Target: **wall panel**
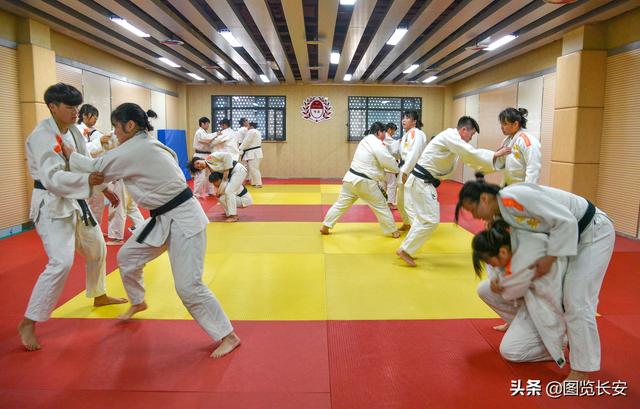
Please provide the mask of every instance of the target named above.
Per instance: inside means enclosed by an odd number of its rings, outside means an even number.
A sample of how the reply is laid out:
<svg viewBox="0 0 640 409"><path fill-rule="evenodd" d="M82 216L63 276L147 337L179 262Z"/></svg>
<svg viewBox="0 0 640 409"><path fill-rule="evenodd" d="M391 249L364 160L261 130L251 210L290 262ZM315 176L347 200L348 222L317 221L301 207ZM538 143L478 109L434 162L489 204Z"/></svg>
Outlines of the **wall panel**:
<svg viewBox="0 0 640 409"><path fill-rule="evenodd" d="M95 126L96 129L103 133L108 133L112 127L110 122L111 106L111 97L109 79L107 77L86 71L82 71L82 77L84 88L83 97L84 95L84 102L95 106L99 112L99 116Z"/></svg>

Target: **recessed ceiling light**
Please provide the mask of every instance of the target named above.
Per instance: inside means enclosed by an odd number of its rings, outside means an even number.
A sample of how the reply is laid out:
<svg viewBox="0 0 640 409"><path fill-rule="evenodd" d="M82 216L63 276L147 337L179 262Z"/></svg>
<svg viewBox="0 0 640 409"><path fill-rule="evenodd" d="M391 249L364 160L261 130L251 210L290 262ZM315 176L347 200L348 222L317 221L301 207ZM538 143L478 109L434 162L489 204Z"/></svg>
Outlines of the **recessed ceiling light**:
<svg viewBox="0 0 640 409"><path fill-rule="evenodd" d="M187 75L195 79L200 81L204 81L205 79L201 77L196 74L192 73L187 73Z"/></svg>
<svg viewBox="0 0 640 409"><path fill-rule="evenodd" d="M142 38L150 37L150 34L144 32L131 24L124 19L116 16L114 16L110 18L110 20L115 23L126 29L134 34L139 37L144 37Z"/></svg>
<svg viewBox="0 0 640 409"><path fill-rule="evenodd" d="M340 5L354 5L356 2L356 0L340 0Z"/></svg>
<svg viewBox="0 0 640 409"><path fill-rule="evenodd" d="M243 46L240 43L233 35L229 30L223 30L219 32L231 46L235 48Z"/></svg>
<svg viewBox="0 0 640 409"><path fill-rule="evenodd" d="M346 81L350 81L352 77L352 74L345 74L343 80Z"/></svg>
<svg viewBox="0 0 640 409"><path fill-rule="evenodd" d="M264 74L260 74L260 79L265 83L269 83L270 81L268 77Z"/></svg>
<svg viewBox="0 0 640 409"><path fill-rule="evenodd" d="M390 38L389 39L386 44L391 45L397 45L402 38L407 33L408 29L404 28L397 28Z"/></svg>
<svg viewBox="0 0 640 409"><path fill-rule="evenodd" d="M158 59L162 62L174 68L177 68L181 66L179 65L167 58L163 57L159 57Z"/></svg>
<svg viewBox="0 0 640 409"><path fill-rule="evenodd" d="M439 77L436 76L431 76L421 82L426 83L430 83L434 81Z"/></svg>
<svg viewBox="0 0 640 409"><path fill-rule="evenodd" d="M332 52L330 56L330 63L333 64L339 64L340 57L340 53L336 52Z"/></svg>
<svg viewBox="0 0 640 409"><path fill-rule="evenodd" d="M486 49L487 51L491 51L496 49L516 39L517 37L516 35L510 34L502 37L494 42L491 43Z"/></svg>
<svg viewBox="0 0 640 409"><path fill-rule="evenodd" d="M407 74L412 72L418 68L420 66L417 64L412 64L410 67L403 71L403 73Z"/></svg>

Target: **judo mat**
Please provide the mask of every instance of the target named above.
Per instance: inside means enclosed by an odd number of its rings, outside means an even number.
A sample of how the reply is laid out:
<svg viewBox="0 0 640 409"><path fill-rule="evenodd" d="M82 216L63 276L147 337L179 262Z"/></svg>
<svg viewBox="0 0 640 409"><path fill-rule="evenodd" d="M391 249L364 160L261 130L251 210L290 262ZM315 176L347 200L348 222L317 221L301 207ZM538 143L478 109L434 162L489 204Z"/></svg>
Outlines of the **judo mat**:
<svg viewBox="0 0 640 409"><path fill-rule="evenodd" d="M265 188L249 190L257 204L239 211L240 223L222 223L221 208L213 198L201 202L210 219L204 279L223 305L243 343L237 351L217 361L207 358L214 344L188 315L175 293L166 253L147 265L144 273L149 309L127 324L114 319L126 306L92 308L84 293L83 261L78 255L52 319L37 326L43 350L27 354L19 343L16 330L35 282L47 259L34 230L0 241L0 285L5 295L0 303L0 408L70 408L91 407L182 408L478 408L639 408L640 358L640 243L619 237L613 259L603 285L598 322L602 344L602 370L592 375L593 381L609 382L607 393L600 396L562 396L554 400L545 394L544 385L564 378L568 371L550 363L513 364L503 360L498 352L502 334L490 329L501 321L474 295L477 282L471 266L469 245L472 234L483 226L464 217L459 227L451 223L459 183L444 183L439 189L443 222L418 255L418 268L409 268L393 253L401 241L383 235L370 209L356 203L327 237L317 232L323 217L341 186L320 180L264 180ZM108 294L124 296L115 257L118 247L107 248ZM542 383L541 396L513 395L512 382L538 380ZM613 396L612 383L626 382L625 396Z"/></svg>

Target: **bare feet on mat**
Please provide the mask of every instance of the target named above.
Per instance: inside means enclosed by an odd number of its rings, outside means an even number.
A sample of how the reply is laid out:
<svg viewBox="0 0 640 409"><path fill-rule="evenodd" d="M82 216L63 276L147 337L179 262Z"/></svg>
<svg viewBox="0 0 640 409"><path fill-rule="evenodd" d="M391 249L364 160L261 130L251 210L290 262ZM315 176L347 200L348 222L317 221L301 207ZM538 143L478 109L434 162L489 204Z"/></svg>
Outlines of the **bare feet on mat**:
<svg viewBox="0 0 640 409"><path fill-rule="evenodd" d="M123 245L125 241L121 240L114 239L110 239L104 243L108 246L114 246Z"/></svg>
<svg viewBox="0 0 640 409"><path fill-rule="evenodd" d="M254 187L259 189L262 188L262 185L255 185Z"/></svg>
<svg viewBox="0 0 640 409"><path fill-rule="evenodd" d="M588 372L584 372L578 371L572 369L569 374L565 380L565 381L569 380L573 381L577 380L578 381L588 380L589 378L589 374Z"/></svg>
<svg viewBox="0 0 640 409"><path fill-rule="evenodd" d="M411 225L407 224L403 224L399 229L401 231L408 231L410 229Z"/></svg>
<svg viewBox="0 0 640 409"><path fill-rule="evenodd" d="M239 217L236 215L232 216L227 216L225 220L225 222L237 222L239 221Z"/></svg>
<svg viewBox="0 0 640 409"><path fill-rule="evenodd" d="M105 294L94 298L94 307L98 307L115 304L121 304L126 303L129 301L127 299L123 298L111 297Z"/></svg>
<svg viewBox="0 0 640 409"><path fill-rule="evenodd" d="M417 265L412 257L402 249L398 249L396 252L397 255L410 266L415 267Z"/></svg>
<svg viewBox="0 0 640 409"><path fill-rule="evenodd" d="M123 321L127 321L131 319L134 315L147 309L147 304L143 301L142 303L135 305L131 305L129 309L124 313L119 316L118 318Z"/></svg>
<svg viewBox="0 0 640 409"><path fill-rule="evenodd" d="M219 358L230 353L241 344L241 339L234 333L236 332L232 332L224 337L221 342L215 350L211 353L210 358Z"/></svg>
<svg viewBox="0 0 640 409"><path fill-rule="evenodd" d="M397 231L394 231L391 235L392 238L399 238L401 234L400 230L395 230Z"/></svg>
<svg viewBox="0 0 640 409"><path fill-rule="evenodd" d="M41 346L38 341L35 332L35 322L26 318L23 318L18 327L18 329L22 344L23 344L27 351L35 351L41 349Z"/></svg>
<svg viewBox="0 0 640 409"><path fill-rule="evenodd" d="M329 228L327 226L323 225L320 229L320 233L324 235L328 235L329 233Z"/></svg>
<svg viewBox="0 0 640 409"><path fill-rule="evenodd" d="M504 322L506 323L492 327L495 330L501 332L506 332L506 331L509 327L509 323Z"/></svg>

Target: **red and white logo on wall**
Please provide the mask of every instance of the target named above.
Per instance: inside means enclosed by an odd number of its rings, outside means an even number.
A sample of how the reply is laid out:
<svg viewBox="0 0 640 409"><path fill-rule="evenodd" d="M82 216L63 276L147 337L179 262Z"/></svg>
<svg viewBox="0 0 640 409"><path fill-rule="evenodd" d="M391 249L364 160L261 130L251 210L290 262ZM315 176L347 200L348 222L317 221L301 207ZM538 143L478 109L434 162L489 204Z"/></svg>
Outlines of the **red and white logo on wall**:
<svg viewBox="0 0 640 409"><path fill-rule="evenodd" d="M318 122L330 119L333 113L331 104L328 98L321 96L312 96L305 99L301 108L301 113L303 118L309 121Z"/></svg>

